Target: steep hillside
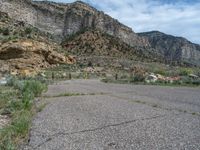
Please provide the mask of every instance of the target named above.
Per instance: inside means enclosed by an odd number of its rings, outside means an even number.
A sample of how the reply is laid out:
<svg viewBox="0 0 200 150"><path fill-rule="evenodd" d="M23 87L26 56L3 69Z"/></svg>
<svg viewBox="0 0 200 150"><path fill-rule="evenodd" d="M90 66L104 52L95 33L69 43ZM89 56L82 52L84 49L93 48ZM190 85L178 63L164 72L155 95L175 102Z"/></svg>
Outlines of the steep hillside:
<svg viewBox="0 0 200 150"><path fill-rule="evenodd" d="M150 32L147 32L138 34L139 36L148 38L149 44L150 42L151 47L155 49L164 56L166 60L170 62L172 61L183 62L189 64L191 64L200 65L200 45L199 45L192 43L184 38L180 37L176 37L171 35L168 35L158 31L154 31Z"/></svg>
<svg viewBox="0 0 200 150"><path fill-rule="evenodd" d="M74 60L63 54L56 52L62 49L58 44L52 42L49 34L45 34L37 29L21 21L19 21L9 18L6 13L0 12L0 73L4 72L8 72L12 73L13 72L17 74L21 71L25 70L29 72L33 72L37 73L40 69L47 68L60 64L65 63L73 63Z"/></svg>
<svg viewBox="0 0 200 150"><path fill-rule="evenodd" d="M118 59L126 59L140 61L150 61L148 62L157 61L162 61L163 57L155 52L154 49L145 49L145 47L140 47L134 46L134 47L129 45L117 38L106 33L104 33L99 30L90 29L86 29L81 32L72 35L65 40L62 44L66 51L75 55L83 57L83 56L88 57L94 56L105 57L110 57Z"/></svg>

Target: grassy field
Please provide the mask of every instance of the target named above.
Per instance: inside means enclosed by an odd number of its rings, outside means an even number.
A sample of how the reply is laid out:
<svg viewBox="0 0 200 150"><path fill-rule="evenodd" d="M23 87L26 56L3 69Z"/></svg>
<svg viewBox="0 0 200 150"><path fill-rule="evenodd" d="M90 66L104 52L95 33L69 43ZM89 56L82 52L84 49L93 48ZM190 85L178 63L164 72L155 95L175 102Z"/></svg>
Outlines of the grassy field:
<svg viewBox="0 0 200 150"><path fill-rule="evenodd" d="M39 82L41 81L31 80L18 80L14 78L12 78L8 83L8 85L4 86L0 86L0 111L1 115L5 115L9 117L10 120L8 125L0 129L0 149L5 150L13 150L18 149L18 145L23 143L28 137L30 127L32 119L32 117L36 112L37 110L34 103L34 98L41 95L41 93L47 89L47 88L46 84Z"/></svg>

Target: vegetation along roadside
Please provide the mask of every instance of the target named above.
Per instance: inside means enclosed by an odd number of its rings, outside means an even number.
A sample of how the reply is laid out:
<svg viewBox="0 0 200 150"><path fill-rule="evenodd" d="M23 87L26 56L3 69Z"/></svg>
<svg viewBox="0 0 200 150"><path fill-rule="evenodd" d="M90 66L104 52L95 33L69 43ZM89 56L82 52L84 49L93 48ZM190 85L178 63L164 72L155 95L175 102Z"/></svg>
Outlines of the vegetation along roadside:
<svg viewBox="0 0 200 150"><path fill-rule="evenodd" d="M8 81L7 85L1 86L0 87L0 115L3 116L7 116L8 120L9 120L7 124L1 127L0 125L0 149L4 149L13 150L17 149L19 144L21 144L27 140L32 119L33 115L35 114L37 110L34 101L35 97L42 95L40 94L46 90L47 90L47 84L41 81L34 79L28 79L24 80L11 77Z"/></svg>

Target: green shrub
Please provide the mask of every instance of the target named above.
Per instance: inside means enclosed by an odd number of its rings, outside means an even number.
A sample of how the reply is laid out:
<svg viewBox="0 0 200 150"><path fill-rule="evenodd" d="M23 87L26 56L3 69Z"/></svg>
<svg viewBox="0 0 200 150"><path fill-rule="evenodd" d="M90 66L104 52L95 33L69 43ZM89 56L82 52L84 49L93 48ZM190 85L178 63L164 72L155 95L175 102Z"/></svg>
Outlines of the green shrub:
<svg viewBox="0 0 200 150"><path fill-rule="evenodd" d="M193 79L189 77L185 76L183 76L181 80L182 83L185 84L199 86L200 84L200 79Z"/></svg>
<svg viewBox="0 0 200 150"><path fill-rule="evenodd" d="M200 79L196 80L194 80L193 79L192 84L198 86L200 85Z"/></svg>
<svg viewBox="0 0 200 150"><path fill-rule="evenodd" d="M192 73L192 70L188 68L182 68L181 70L180 68L179 75L182 76L186 76Z"/></svg>
<svg viewBox="0 0 200 150"><path fill-rule="evenodd" d="M16 143L20 142L17 140L19 140L26 137L30 128L31 118L32 115L30 111L19 111L21 112L17 112L15 116L10 125L0 130L0 149L5 150L13 150L17 149L16 144Z"/></svg>
<svg viewBox="0 0 200 150"><path fill-rule="evenodd" d="M165 76L166 75L166 71L163 69L158 69L153 72L156 74L164 75Z"/></svg>
<svg viewBox="0 0 200 150"><path fill-rule="evenodd" d="M120 79L128 79L128 75L125 74L121 76Z"/></svg>
<svg viewBox="0 0 200 150"><path fill-rule="evenodd" d="M13 112L15 112L19 110L23 109L22 101L20 100L12 99L9 103L7 109L6 107L6 111L10 113L11 114Z"/></svg>
<svg viewBox="0 0 200 150"><path fill-rule="evenodd" d="M183 81L179 80L175 81L172 83L175 85L179 85L183 84Z"/></svg>
<svg viewBox="0 0 200 150"><path fill-rule="evenodd" d="M111 79L105 78L100 81L107 83L111 81Z"/></svg>
<svg viewBox="0 0 200 150"><path fill-rule="evenodd" d="M30 127L32 115L33 115L35 111L33 103L34 97L37 96L41 95L42 92L47 89L47 88L46 84L40 82L32 79L26 80L18 80L20 79L13 77L9 77L8 80L7 86L5 86L4 90L5 91L0 91L0 105L1 113L6 113L7 115L8 113L11 118L11 122L12 123L0 130L0 149L7 149L12 150L17 149L16 147L22 140L27 138ZM5 88L9 89L7 91Z"/></svg>
<svg viewBox="0 0 200 150"><path fill-rule="evenodd" d="M6 36L10 34L9 28L3 28L2 30L1 28L1 33Z"/></svg>
<svg viewBox="0 0 200 150"><path fill-rule="evenodd" d="M31 92L32 92L35 97L36 95L36 97L41 95L41 93L45 91L47 88L46 84L44 84L38 81L33 80L29 80L24 82L23 93L28 92L26 91Z"/></svg>
<svg viewBox="0 0 200 150"><path fill-rule="evenodd" d="M167 81L161 80L157 80L156 83L161 84L167 84Z"/></svg>
<svg viewBox="0 0 200 150"><path fill-rule="evenodd" d="M192 79L186 76L182 76L184 77L181 77L181 81L186 84L191 84L192 83Z"/></svg>
<svg viewBox="0 0 200 150"><path fill-rule="evenodd" d="M16 118L15 117L12 123L11 123L13 127L14 128L15 128L16 135L20 136L24 136L28 131L31 119L29 118L31 118L31 114L30 111L27 111L25 110L21 112L20 111Z"/></svg>
<svg viewBox="0 0 200 150"><path fill-rule="evenodd" d="M25 109L30 110L33 102L34 96L34 94L29 90L25 90L23 93L22 98L22 102L23 106L22 104L23 109Z"/></svg>
<svg viewBox="0 0 200 150"><path fill-rule="evenodd" d="M31 34L33 30L31 27L27 27L26 29L25 27L25 34Z"/></svg>
<svg viewBox="0 0 200 150"><path fill-rule="evenodd" d="M15 88L16 89L20 90L21 92L23 89L24 83L22 83L24 82L19 80L15 77L9 77L7 80L7 85Z"/></svg>
<svg viewBox="0 0 200 150"><path fill-rule="evenodd" d="M145 77L143 75L139 74L136 74L132 77L134 78L129 79L132 80L129 82L144 82L145 81Z"/></svg>
<svg viewBox="0 0 200 150"><path fill-rule="evenodd" d="M33 96L40 96L42 92L43 92L47 89L47 85L46 85L44 80L43 83L39 81L33 80L34 79L27 80L23 81L25 80L18 80L18 79L14 77L9 77L11 78L8 78L7 84L8 86L12 86L16 89L20 90L22 94L23 93L24 93L28 91L28 92L33 93Z"/></svg>

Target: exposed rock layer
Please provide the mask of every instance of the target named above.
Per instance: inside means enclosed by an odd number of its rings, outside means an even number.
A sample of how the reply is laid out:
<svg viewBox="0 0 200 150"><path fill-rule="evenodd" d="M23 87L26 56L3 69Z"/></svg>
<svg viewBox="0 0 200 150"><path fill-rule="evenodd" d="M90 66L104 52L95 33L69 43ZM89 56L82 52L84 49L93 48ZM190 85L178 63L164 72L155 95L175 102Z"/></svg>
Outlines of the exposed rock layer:
<svg viewBox="0 0 200 150"><path fill-rule="evenodd" d="M144 53L146 50L146 55L148 55L149 51L153 51L153 53L159 55L154 55L154 58L162 56L166 62L180 62L180 63L184 62L190 64L200 65L200 46L192 43L183 38L179 38L171 36L158 32L153 32L137 34L130 28L122 24L116 20L107 15L102 12L97 10L89 5L79 1L72 3L68 4L51 2L43 1L19 0L0 0L0 7L1 11L7 12L11 17L28 23L36 27L42 31L47 32L53 35L54 39L58 41L63 41L66 36L68 37L73 34L88 28L94 29L110 35L124 42L132 47L136 46L141 48ZM132 53L132 49L129 49L128 52ZM106 50L109 51L109 49Z"/></svg>
<svg viewBox="0 0 200 150"><path fill-rule="evenodd" d="M16 70L32 70L39 71L40 69L52 67L52 66L64 63L72 63L75 61L53 50L55 48L48 44L49 43L40 42L32 40L18 40L14 42L11 41L6 43L5 43L0 46L0 60L3 60L4 65L7 64L9 65L9 71Z"/></svg>
<svg viewBox="0 0 200 150"><path fill-rule="evenodd" d="M166 60L173 61L181 61L198 65L200 65L200 45L192 43L186 39L181 37L177 37L170 35L168 35L158 31L151 31L153 32L140 33L139 36L148 38L149 44L150 42L151 47L155 49L164 56Z"/></svg>
<svg viewBox="0 0 200 150"><path fill-rule="evenodd" d="M24 21L42 30L53 34L55 38L63 39L66 36L79 31L85 28L92 28L99 29L102 31L119 38L128 44L132 45L136 45L147 46L149 42L144 38L137 36L137 34L132 31L132 29L120 23L116 20L107 15L84 3L79 1L69 4L56 3L52 2L32 2L29 0L1 0L0 7L1 11L7 12L12 18L19 20Z"/></svg>

